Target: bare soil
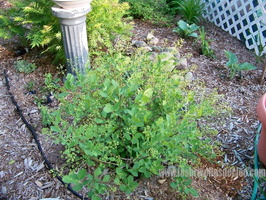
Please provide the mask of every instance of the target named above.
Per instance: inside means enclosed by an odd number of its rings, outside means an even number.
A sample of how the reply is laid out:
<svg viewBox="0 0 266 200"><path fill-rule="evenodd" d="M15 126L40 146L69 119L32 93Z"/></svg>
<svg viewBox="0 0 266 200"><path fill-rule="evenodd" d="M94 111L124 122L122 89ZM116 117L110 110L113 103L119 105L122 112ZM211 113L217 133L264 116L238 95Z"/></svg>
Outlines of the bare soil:
<svg viewBox="0 0 266 200"><path fill-rule="evenodd" d="M55 77L62 77L56 66L52 65L49 56L42 55L38 50L34 49L23 55L18 55L17 51L25 48L17 40L4 40L0 39L0 106L1 110L0 121L0 200L8 199L13 200L35 200L45 198L78 199L67 190L47 169L30 132L22 121L12 103L6 87L6 82L4 78L4 70L6 70L11 87L11 91L22 110L24 115L30 124L35 128L44 151L48 158L55 168L60 167L63 161L60 157L60 146L56 146L41 134L41 119L35 96L43 95L43 99L48 98L43 91L43 81L46 73L50 73ZM217 158L216 164L203 161L202 168L210 168L221 169L225 167L233 167L241 169L253 169L254 139L259 122L256 115L256 105L261 95L265 93L265 83L261 84L259 82L264 64L256 62L256 57L253 52L246 49L244 44L209 22L203 22L208 39L212 39L211 45L215 52L217 59L211 59L201 54L198 45L194 45L192 40L185 40L179 54L188 58L189 70L193 73L193 77L199 79L205 83L206 87L211 89L216 88L219 94L224 94L223 101L228 103L232 109L232 113L223 124L217 126L218 134L215 138L221 142L221 150L225 154ZM192 184L199 192L200 197L190 199L250 199L253 185L252 177L231 176L233 177L217 177L195 178ZM148 180L140 180L140 187L129 197L119 193L113 193L103 199L161 199L168 200L181 198L179 194L169 187L170 177L154 177ZM159 40L158 46L174 46L176 41L180 40L179 36L172 32L173 27L158 27L142 21L135 21L132 39L144 40L148 33L152 32ZM241 79L237 77L231 81L226 77L227 71L225 64L227 60L223 50L229 50L236 54L240 62L248 62L258 67L256 70L244 72ZM16 61L24 59L35 63L38 67L34 73L26 74L16 72L13 66ZM0 1L0 7L8 6L6 1ZM29 83L33 83L30 89Z"/></svg>

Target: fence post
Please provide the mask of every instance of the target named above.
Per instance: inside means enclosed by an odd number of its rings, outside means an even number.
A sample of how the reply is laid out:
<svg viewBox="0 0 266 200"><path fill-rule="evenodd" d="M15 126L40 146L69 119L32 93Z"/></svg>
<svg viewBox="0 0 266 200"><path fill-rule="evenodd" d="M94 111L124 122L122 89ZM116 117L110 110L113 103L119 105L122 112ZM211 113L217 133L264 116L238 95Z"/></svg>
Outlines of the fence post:
<svg viewBox="0 0 266 200"><path fill-rule="evenodd" d="M86 14L91 11L90 5L86 5L88 6L70 9L66 9L58 7L52 7L52 11L54 16L58 17L60 20L62 35L63 36L64 50L67 62L67 73L70 73L74 75L78 73L84 73L85 69L90 67L89 61L88 48L87 34L86 27Z"/></svg>

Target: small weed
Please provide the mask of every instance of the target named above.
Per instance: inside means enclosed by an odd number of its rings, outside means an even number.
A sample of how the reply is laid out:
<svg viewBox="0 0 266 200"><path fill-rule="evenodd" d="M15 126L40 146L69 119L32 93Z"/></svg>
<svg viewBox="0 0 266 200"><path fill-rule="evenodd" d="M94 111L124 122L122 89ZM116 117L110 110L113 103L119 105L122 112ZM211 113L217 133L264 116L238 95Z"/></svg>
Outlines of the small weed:
<svg viewBox="0 0 266 200"><path fill-rule="evenodd" d="M60 79L59 78L53 79L52 75L50 73L46 73L48 74L45 74L44 82L46 87L45 88L46 90L50 92L54 92L56 90L60 87L59 83Z"/></svg>
<svg viewBox="0 0 266 200"><path fill-rule="evenodd" d="M256 69L256 67L249 63L238 63L238 61L237 56L233 53L229 51L224 51L228 59L228 63L227 61L226 65L229 71L229 78L232 79L234 78L238 72L241 79L241 71L244 71Z"/></svg>
<svg viewBox="0 0 266 200"><path fill-rule="evenodd" d="M256 45L258 50L258 54L256 54L256 62L259 63L264 63L264 68L263 66L262 74L260 79L260 83L262 84L264 80L266 68L266 54L263 53L265 48L266 48L266 44L262 42L264 41L262 39L259 33L257 36L253 36L252 34L253 41L255 45Z"/></svg>
<svg viewBox="0 0 266 200"><path fill-rule="evenodd" d="M29 92L34 91L35 85L36 87L36 82L31 80L32 81L27 82L26 87L25 85L25 89Z"/></svg>
<svg viewBox="0 0 266 200"><path fill-rule="evenodd" d="M259 33L257 36L253 36L252 34L252 38L255 45L257 46L258 50L258 54L256 56L256 61L260 63L260 62L264 62L265 58L265 55L263 54L265 47L266 49L266 44L264 44L262 39Z"/></svg>
<svg viewBox="0 0 266 200"><path fill-rule="evenodd" d="M29 62L25 60L20 60L16 62L14 66L14 67L16 70L17 71L21 73L30 73L36 70L37 66L36 68L36 65Z"/></svg>
<svg viewBox="0 0 266 200"><path fill-rule="evenodd" d="M201 27L199 30L199 32L200 34L198 39L202 40L201 41L201 48L202 54L208 57L215 58L216 58L215 55L214 51L213 50L210 46L209 42L213 41L214 40L210 40L206 38L206 33L204 29L204 27Z"/></svg>

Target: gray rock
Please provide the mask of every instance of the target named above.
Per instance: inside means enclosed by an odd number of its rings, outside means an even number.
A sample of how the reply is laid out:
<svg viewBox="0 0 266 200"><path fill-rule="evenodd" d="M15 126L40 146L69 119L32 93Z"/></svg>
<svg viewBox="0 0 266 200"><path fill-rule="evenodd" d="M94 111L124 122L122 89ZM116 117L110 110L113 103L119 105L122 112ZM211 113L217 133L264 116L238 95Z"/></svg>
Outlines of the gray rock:
<svg viewBox="0 0 266 200"><path fill-rule="evenodd" d="M192 72L188 72L185 76L184 79L185 77L185 81L189 81L190 82L194 80L194 77Z"/></svg>
<svg viewBox="0 0 266 200"><path fill-rule="evenodd" d="M156 38L152 38L149 42L150 45L155 45L159 43L159 39L155 37Z"/></svg>
<svg viewBox="0 0 266 200"><path fill-rule="evenodd" d="M132 42L132 46L134 46L138 48L147 46L147 44L143 41L137 40L133 40Z"/></svg>
<svg viewBox="0 0 266 200"><path fill-rule="evenodd" d="M149 41L155 38L155 37L152 33L148 33L147 38L146 36L147 41Z"/></svg>
<svg viewBox="0 0 266 200"><path fill-rule="evenodd" d="M142 46L144 47L139 47L140 50L144 52L152 52L152 48L148 46Z"/></svg>
<svg viewBox="0 0 266 200"><path fill-rule="evenodd" d="M176 69L183 70L184 70L188 69L188 65L187 60L186 58L181 58L178 62L177 66L176 64Z"/></svg>
<svg viewBox="0 0 266 200"><path fill-rule="evenodd" d="M157 46L152 46L152 51L157 52L163 52L163 49L161 47Z"/></svg>
<svg viewBox="0 0 266 200"><path fill-rule="evenodd" d="M178 52L174 54L177 60L177 61L181 59L181 56L179 52Z"/></svg>
<svg viewBox="0 0 266 200"><path fill-rule="evenodd" d="M166 52L177 52L178 50L174 47L167 47L169 48L165 48L161 51Z"/></svg>

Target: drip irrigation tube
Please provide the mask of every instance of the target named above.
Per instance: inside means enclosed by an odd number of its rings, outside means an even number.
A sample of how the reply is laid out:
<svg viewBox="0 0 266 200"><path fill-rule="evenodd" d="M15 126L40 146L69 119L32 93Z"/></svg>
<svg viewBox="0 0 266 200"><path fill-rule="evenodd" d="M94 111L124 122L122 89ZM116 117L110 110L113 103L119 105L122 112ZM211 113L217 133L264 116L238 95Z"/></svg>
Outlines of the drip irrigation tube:
<svg viewBox="0 0 266 200"><path fill-rule="evenodd" d="M256 138L255 136L254 149L254 169L255 171L258 170L258 151L257 147L258 145L258 141L262 125L260 123L257 130ZM251 200L256 200L258 188L259 188L258 176L256 176L256 172L254 178L254 183L252 196Z"/></svg>
<svg viewBox="0 0 266 200"><path fill-rule="evenodd" d="M43 158L45 163L47 166L49 170L53 170L55 172L56 176L57 179L64 185L65 185L70 192L77 197L84 200L88 200L89 199L82 196L82 195L73 190L71 186L63 181L61 176L59 176L47 158L38 139L38 137L34 128L28 122L24 116L21 109L18 104L10 90L10 86L8 77L5 69L4 72L4 76L6 83L7 90L13 104L14 104L19 115L22 120L31 133L37 145L37 147L40 153Z"/></svg>
<svg viewBox="0 0 266 200"><path fill-rule="evenodd" d="M256 172L258 169L258 161L259 163L258 154L258 142L262 126L261 122L258 127L257 132L255 139L254 146L254 171ZM257 173L253 173L255 174L254 179L253 191L252 195L251 200L256 200L257 198L257 194L259 186L259 178ZM259 198L259 200L266 200L266 199L264 196L263 198Z"/></svg>

